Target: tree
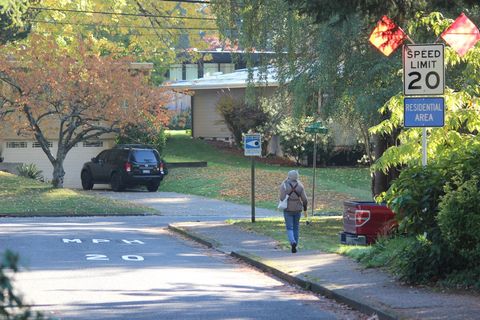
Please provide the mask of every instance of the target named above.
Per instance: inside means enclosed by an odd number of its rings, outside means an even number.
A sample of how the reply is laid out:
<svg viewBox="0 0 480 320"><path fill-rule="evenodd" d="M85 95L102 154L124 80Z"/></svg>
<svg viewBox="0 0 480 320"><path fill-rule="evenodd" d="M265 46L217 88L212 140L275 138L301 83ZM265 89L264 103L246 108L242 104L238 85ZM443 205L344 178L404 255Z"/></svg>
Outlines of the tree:
<svg viewBox="0 0 480 320"><path fill-rule="evenodd" d="M409 19L414 18L417 13L424 11L448 11L463 10L474 7L479 2L475 0L445 1L446 0L393 0L389 1L379 0L341 0L337 1L321 0L286 0L290 5L293 8L304 14L314 17L317 23L329 21L333 16L340 20L348 19L353 14L359 14L364 17L369 17L377 19L384 15L387 15L399 23L403 24Z"/></svg>
<svg viewBox="0 0 480 320"><path fill-rule="evenodd" d="M33 24L35 32L42 34L48 34L56 37L60 45L69 47L75 51L78 38L91 39L94 44L93 50L103 55L128 56L136 56L138 61L148 61L154 63L153 78L159 85L164 79L164 74L171 64L201 57L198 53L191 48L205 49L208 45L203 38L217 33L215 23L211 16L208 4L188 3L148 0L135 0L113 1L94 0L72 1L42 0L40 5L33 6L30 11L36 14L35 19L28 20Z"/></svg>
<svg viewBox="0 0 480 320"><path fill-rule="evenodd" d="M235 1L212 1L224 37L238 37L240 44L248 51L255 50L273 50L276 54L274 60L265 61L266 64L274 64L278 69L280 82L288 83L287 88L293 95L294 112L298 117L315 115L324 119L335 118L349 114L352 119L352 126L357 126L362 134L368 153L375 145L374 152L370 155L371 162L379 158L388 147L396 144L399 131L379 132L374 135L369 134L367 129L391 117L390 110L382 109L385 113L377 113L379 109L401 90L401 78L398 72L401 68L401 60L399 52L387 58L378 53L367 41L375 22L385 13L393 18L401 27L408 28L408 22L423 17L422 10L442 10L446 12L458 12L462 10L473 10L478 1L466 0L457 2L440 0L436 1L396 0L391 1L371 0L364 1L292 0L245 0L241 2ZM375 172L372 191L376 195L387 189L392 178L396 177L396 167L387 175L379 171ZM317 100L321 102L322 110L316 115ZM423 34L418 41L427 38Z"/></svg>
<svg viewBox="0 0 480 320"><path fill-rule="evenodd" d="M274 64L277 68L280 82L291 95L293 106L293 114L298 118L310 116L324 120L345 118L346 114L351 121L350 126L361 132L371 162L373 162L372 145L368 128L380 122L383 117L375 111L401 88L401 79L395 75L400 66L400 59L394 60L382 57L369 45L368 38L371 18L352 12L347 19L341 19L332 13L332 20L317 22L312 16L298 13L294 5L289 6L285 0L263 1L245 0L242 7L234 1L216 1L214 9L224 36L234 35L231 30L236 30L241 43L248 51L253 48L272 51L276 53L273 60L264 61L265 64Z"/></svg>
<svg viewBox="0 0 480 320"><path fill-rule="evenodd" d="M132 59L126 58L115 59L110 56L99 56L91 52L91 42L80 40L77 52L73 53L59 46L52 38L34 35L27 44L7 51L0 60L0 79L8 83L13 91L9 94L2 92L0 96L0 111L5 121L11 123L18 134L32 136L36 139L53 166L53 176L52 183L54 187L62 187L64 175L63 162L69 151L78 143L109 133L119 133L127 124L143 122L146 115L158 122L168 122L167 112L162 107L168 100L168 96L163 90L150 86L142 73L129 69ZM53 155L48 139L58 140L58 152Z"/></svg>
<svg viewBox="0 0 480 320"><path fill-rule="evenodd" d="M475 143L479 140L478 134L480 130L480 119L478 115L480 111L480 76L476 71L480 66L480 47L477 46L469 51L464 57L460 58L454 50L447 45L445 55L445 63L447 71L447 86L445 94L446 107L445 118L445 126L441 128L428 129L428 160L434 162L439 158L458 155L464 149L470 148L470 144ZM376 133L389 134L394 130L399 131L398 144L387 149L375 165L376 169L386 171L393 167L402 166L415 166L421 164L421 129L407 129L403 127L403 96L399 93L390 99L382 108L383 112L387 112L391 115L371 130ZM425 30L433 30L430 37L435 38L454 21L437 12L426 16L419 16L410 26L411 32L415 34ZM478 24L480 20L480 6L472 13L470 18Z"/></svg>
<svg viewBox="0 0 480 320"><path fill-rule="evenodd" d="M29 6L38 2L38 0L17 0L15 1L0 1L0 45L16 40L26 38L31 30L31 23L27 22L27 20L34 18L36 13L28 10Z"/></svg>
<svg viewBox="0 0 480 320"><path fill-rule="evenodd" d="M11 276L19 271L19 255L7 250L7 251L1 254L0 261L0 319L37 320L48 320L40 313L31 311L30 307L23 302L22 299L14 289L14 284Z"/></svg>

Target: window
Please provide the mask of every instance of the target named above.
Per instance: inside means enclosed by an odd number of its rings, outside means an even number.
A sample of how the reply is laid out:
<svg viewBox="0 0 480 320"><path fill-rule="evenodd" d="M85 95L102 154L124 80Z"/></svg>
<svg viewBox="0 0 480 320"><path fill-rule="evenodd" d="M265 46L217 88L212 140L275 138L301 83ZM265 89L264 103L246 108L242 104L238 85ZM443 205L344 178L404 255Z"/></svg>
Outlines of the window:
<svg viewBox="0 0 480 320"><path fill-rule="evenodd" d="M205 63L204 66L204 77L211 76L215 73L219 72L219 65L216 63Z"/></svg>
<svg viewBox="0 0 480 320"><path fill-rule="evenodd" d="M173 81L182 80L182 65L180 64L172 64L170 68L170 80Z"/></svg>
<svg viewBox="0 0 480 320"><path fill-rule="evenodd" d="M32 148L41 148L41 147L40 143L35 141L35 142L32 143ZM53 147L53 143L52 142L48 142L48 147L51 148Z"/></svg>
<svg viewBox="0 0 480 320"><path fill-rule="evenodd" d="M235 65L231 63L224 63L220 64L220 71L224 74L233 73L235 70Z"/></svg>
<svg viewBox="0 0 480 320"><path fill-rule="evenodd" d="M12 142L7 142L6 147L9 148L27 148L27 142L23 141L10 141Z"/></svg>
<svg viewBox="0 0 480 320"><path fill-rule="evenodd" d="M132 152L131 157L131 161L136 162L144 162L151 163L156 162L158 161L157 157L158 158L153 150L136 150Z"/></svg>
<svg viewBox="0 0 480 320"><path fill-rule="evenodd" d="M197 79L198 77L198 65L194 64L186 64L186 79L184 80L190 80Z"/></svg>
<svg viewBox="0 0 480 320"><path fill-rule="evenodd" d="M103 141L84 141L83 143L83 147L103 147Z"/></svg>

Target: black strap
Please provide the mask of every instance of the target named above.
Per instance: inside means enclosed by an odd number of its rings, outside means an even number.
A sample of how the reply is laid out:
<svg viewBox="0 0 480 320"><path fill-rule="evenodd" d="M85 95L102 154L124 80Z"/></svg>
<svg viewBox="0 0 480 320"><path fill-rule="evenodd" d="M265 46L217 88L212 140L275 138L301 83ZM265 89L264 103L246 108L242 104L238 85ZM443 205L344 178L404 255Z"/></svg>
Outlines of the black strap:
<svg viewBox="0 0 480 320"><path fill-rule="evenodd" d="M296 190L296 188L298 185L298 183L293 186L292 185L290 182L289 184L292 189L292 191L287 195L291 196L291 195L294 191L299 198L300 198L300 196Z"/></svg>

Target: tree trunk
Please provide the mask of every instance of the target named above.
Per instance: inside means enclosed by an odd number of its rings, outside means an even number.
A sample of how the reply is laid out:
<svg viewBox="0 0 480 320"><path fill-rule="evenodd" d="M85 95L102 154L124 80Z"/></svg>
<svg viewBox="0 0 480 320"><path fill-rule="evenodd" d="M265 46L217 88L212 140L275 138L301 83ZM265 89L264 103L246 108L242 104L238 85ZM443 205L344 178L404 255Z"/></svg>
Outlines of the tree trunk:
<svg viewBox="0 0 480 320"><path fill-rule="evenodd" d="M63 165L64 158L57 158L57 159L53 164L53 175L52 184L54 188L63 188L64 179L65 173Z"/></svg>
<svg viewBox="0 0 480 320"><path fill-rule="evenodd" d="M389 187L389 180L387 175L380 171L375 171L372 178L372 194L374 197L377 196L383 192L387 191ZM374 138L374 147L375 159L379 159L388 147L388 142L386 137L382 135L374 135L373 140Z"/></svg>
<svg viewBox="0 0 480 320"><path fill-rule="evenodd" d="M367 127L363 127L360 129L364 142L365 146L365 150L367 154L368 162L369 165L373 164L374 158L373 154L372 153L372 144L370 139L370 135Z"/></svg>

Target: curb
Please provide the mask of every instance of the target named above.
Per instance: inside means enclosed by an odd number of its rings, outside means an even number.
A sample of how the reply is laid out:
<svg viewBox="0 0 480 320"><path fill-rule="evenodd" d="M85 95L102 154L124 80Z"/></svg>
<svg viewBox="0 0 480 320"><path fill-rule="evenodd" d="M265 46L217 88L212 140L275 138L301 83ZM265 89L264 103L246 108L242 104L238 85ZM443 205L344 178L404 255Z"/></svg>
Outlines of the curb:
<svg viewBox="0 0 480 320"><path fill-rule="evenodd" d="M190 168L203 167L207 167L208 165L206 161L198 161L194 162L178 162L166 163L168 169L179 168Z"/></svg>
<svg viewBox="0 0 480 320"><path fill-rule="evenodd" d="M213 248L214 247L213 242L212 242L201 237L191 232L189 232L182 228L169 224L168 229L172 231L180 234L188 238L205 246L209 248Z"/></svg>
<svg viewBox="0 0 480 320"><path fill-rule="evenodd" d="M274 267L268 265L252 257L244 252L233 252L230 255L241 260L263 271L271 273L277 277L291 283L299 286L304 289L324 296L351 307L367 315L375 314L382 320L395 320L406 319L406 318L398 315L394 312L389 310L385 310L362 301L357 300L337 292L319 284L290 275Z"/></svg>
<svg viewBox="0 0 480 320"><path fill-rule="evenodd" d="M297 285L303 289L319 294L355 309L367 315L371 315L376 314L380 320L403 320L409 318L402 316L391 310L375 306L366 302L355 299L344 294L339 293L324 286L289 274L260 261L260 258L254 257L246 252L238 251L232 251L229 255L263 271L268 272L281 279L291 284ZM218 245L212 240L204 238L189 231L179 227L169 224L168 228L172 231L181 234L190 239L208 247L216 249L226 254L230 253L217 249Z"/></svg>

